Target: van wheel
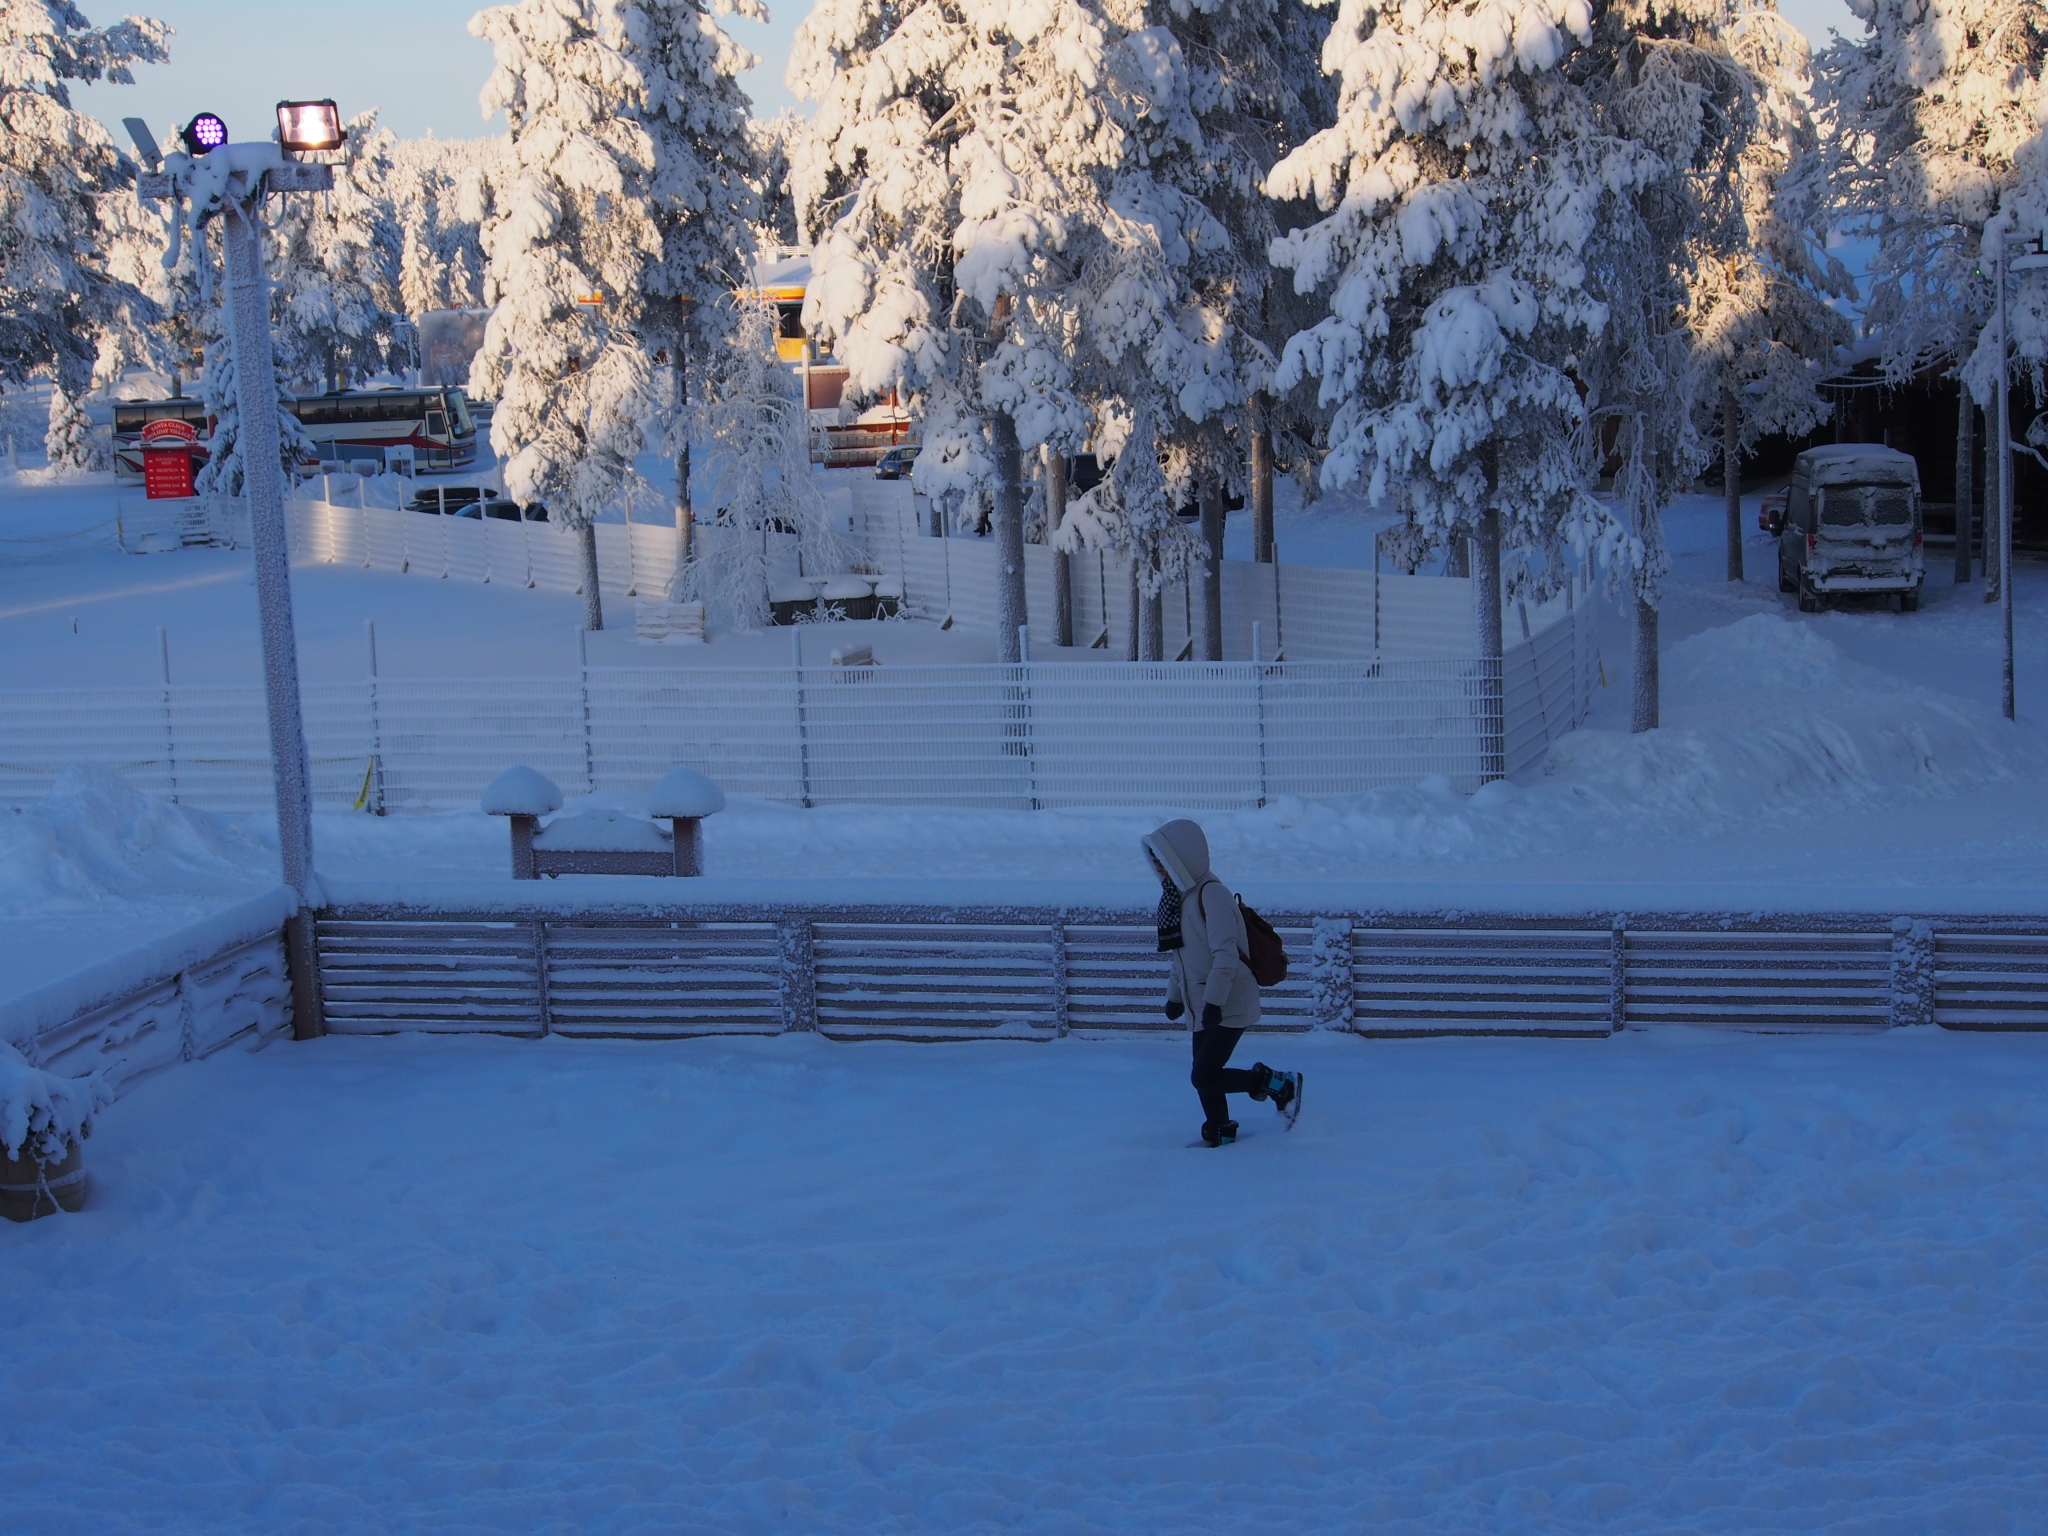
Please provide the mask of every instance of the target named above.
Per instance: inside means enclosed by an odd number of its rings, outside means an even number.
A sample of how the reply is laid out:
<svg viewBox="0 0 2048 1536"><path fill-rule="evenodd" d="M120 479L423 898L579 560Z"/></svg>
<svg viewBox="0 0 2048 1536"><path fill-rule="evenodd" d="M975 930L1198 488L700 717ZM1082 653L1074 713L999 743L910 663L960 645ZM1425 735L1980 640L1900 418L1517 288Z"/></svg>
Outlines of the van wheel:
<svg viewBox="0 0 2048 1536"><path fill-rule="evenodd" d="M1824 603L1822 595L1812 589L1802 578L1797 587L1799 611L1803 613L1819 613L1823 611Z"/></svg>
<svg viewBox="0 0 2048 1536"><path fill-rule="evenodd" d="M1786 575L1781 563L1778 572L1778 588L1781 594L1792 594L1796 589L1795 583Z"/></svg>
<svg viewBox="0 0 2048 1536"><path fill-rule="evenodd" d="M1899 599L1899 608L1901 613L1909 613L1918 611L1921 606L1922 589L1918 586L1901 592Z"/></svg>

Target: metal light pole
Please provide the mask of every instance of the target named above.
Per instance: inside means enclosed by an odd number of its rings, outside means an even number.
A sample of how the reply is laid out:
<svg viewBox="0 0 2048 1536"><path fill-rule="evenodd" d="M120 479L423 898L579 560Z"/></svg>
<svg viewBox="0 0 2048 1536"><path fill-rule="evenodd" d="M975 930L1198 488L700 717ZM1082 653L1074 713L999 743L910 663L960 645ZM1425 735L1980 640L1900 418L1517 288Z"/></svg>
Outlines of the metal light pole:
<svg viewBox="0 0 2048 1536"><path fill-rule="evenodd" d="M2026 450L2011 443L2009 409L2009 342L2006 289L2009 272L2027 272L2048 269L2048 255L2038 248L2007 261L2004 228L1994 227L1986 232L1990 239L1995 289L1994 320L1998 366L1994 408L1996 419L1994 439L1998 463L1999 578L2002 642L2002 705L2005 719L2016 720L2013 597L2013 454Z"/></svg>
<svg viewBox="0 0 2048 1536"><path fill-rule="evenodd" d="M193 197L197 224L223 217L226 291L223 314L236 373L245 493L249 503L282 875L297 897L297 909L284 925L294 1010L294 1038L309 1039L324 1033L324 1016L317 978L312 906L315 896L309 762L303 723L282 500L274 357L260 247L262 207L269 194L331 189L331 167L287 161L275 144L216 145L173 158L168 169L140 178L137 193L145 199Z"/></svg>

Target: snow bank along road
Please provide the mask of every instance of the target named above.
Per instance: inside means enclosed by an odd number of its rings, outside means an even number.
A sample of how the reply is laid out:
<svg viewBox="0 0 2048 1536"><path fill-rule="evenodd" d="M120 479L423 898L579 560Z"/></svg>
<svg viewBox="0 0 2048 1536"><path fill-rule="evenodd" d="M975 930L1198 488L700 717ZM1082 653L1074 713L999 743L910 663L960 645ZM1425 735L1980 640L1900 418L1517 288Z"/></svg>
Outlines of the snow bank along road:
<svg viewBox="0 0 2048 1536"><path fill-rule="evenodd" d="M1248 1105L1249 1139L1219 1153L1196 1148L1183 1041L844 1047L798 1038L647 1045L398 1038L239 1051L150 1080L107 1114L90 1148L99 1194L85 1214L0 1233L0 1528L16 1536L77 1532L1090 1532L1996 1532L2036 1530L2048 1480L2047 1041L1915 1031L1850 1040L1631 1035L1604 1043L1269 1041L1258 1050L1309 1072L1308 1113L1292 1136Z"/></svg>

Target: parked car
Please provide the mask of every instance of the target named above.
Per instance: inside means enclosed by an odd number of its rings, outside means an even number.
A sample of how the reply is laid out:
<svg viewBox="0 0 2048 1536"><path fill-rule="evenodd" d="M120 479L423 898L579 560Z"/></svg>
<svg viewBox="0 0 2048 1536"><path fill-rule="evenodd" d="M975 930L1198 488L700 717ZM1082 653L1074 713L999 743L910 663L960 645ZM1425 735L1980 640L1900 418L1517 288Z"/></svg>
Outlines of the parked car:
<svg viewBox="0 0 2048 1536"><path fill-rule="evenodd" d="M1922 508L1916 461L1909 455L1876 444L1841 444L1804 451L1796 459L1779 546L1780 592L1796 593L1801 612L1819 612L1830 596L1844 593L1897 595L1901 612L1919 608L1924 574Z"/></svg>
<svg viewBox="0 0 2048 1536"><path fill-rule="evenodd" d="M529 503L522 507L493 489L471 486L423 488L407 502L407 508L413 511L478 519L489 518L506 520L548 521L546 505L538 502Z"/></svg>
<svg viewBox="0 0 2048 1536"><path fill-rule="evenodd" d="M1759 504L1758 525L1761 530L1773 535L1781 535L1784 530L1790 491L1787 489L1765 495Z"/></svg>
<svg viewBox="0 0 2048 1536"><path fill-rule="evenodd" d="M904 478L910 474L919 453L919 444L900 444L885 451L877 463L874 472L876 479L893 480Z"/></svg>
<svg viewBox="0 0 2048 1536"><path fill-rule="evenodd" d="M481 486L436 486L419 489L406 503L407 509L431 514L460 515L463 508L472 506L492 494Z"/></svg>

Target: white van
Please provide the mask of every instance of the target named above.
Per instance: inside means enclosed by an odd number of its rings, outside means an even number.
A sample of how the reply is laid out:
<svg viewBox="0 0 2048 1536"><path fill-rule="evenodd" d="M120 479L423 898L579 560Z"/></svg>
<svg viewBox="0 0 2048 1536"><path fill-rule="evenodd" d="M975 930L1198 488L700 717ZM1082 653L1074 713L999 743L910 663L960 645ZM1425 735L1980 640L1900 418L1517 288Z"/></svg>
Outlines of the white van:
<svg viewBox="0 0 2048 1536"><path fill-rule="evenodd" d="M1916 461L1907 454L1876 444L1841 444L1806 450L1797 458L1783 516L1778 559L1780 592L1796 593L1801 612L1820 612L1831 594L1897 594L1901 612L1915 611L1920 605L1924 566L1921 495Z"/></svg>

